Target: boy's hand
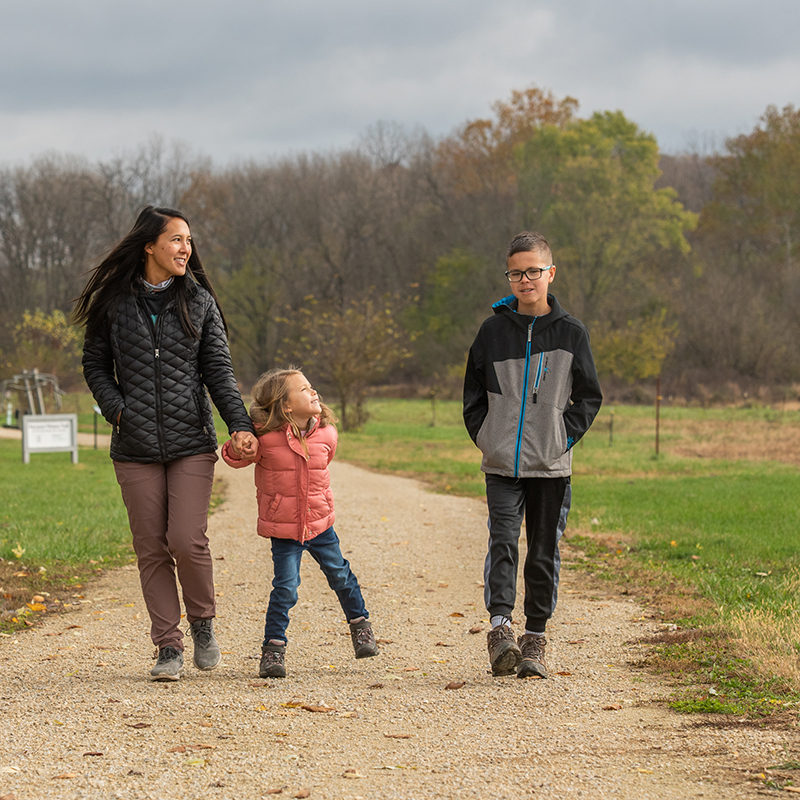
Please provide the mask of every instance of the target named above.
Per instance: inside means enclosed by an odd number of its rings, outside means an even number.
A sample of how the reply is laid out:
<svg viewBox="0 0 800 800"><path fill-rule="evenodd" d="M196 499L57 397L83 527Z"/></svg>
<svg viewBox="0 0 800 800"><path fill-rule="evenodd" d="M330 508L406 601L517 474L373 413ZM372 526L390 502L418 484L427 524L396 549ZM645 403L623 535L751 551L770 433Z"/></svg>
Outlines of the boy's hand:
<svg viewBox="0 0 800 800"><path fill-rule="evenodd" d="M232 433L231 440L231 446L235 455L239 457L250 459L254 458L257 452L257 442L255 438L251 433L244 431L241 431Z"/></svg>

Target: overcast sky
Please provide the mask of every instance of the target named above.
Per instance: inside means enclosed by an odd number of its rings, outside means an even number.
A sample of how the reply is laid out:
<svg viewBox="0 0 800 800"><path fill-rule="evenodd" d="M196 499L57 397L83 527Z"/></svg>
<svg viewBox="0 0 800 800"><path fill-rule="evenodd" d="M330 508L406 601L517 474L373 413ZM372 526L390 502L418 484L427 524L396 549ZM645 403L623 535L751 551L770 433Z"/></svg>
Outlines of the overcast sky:
<svg viewBox="0 0 800 800"><path fill-rule="evenodd" d="M597 110L621 110L670 152L722 143L726 137L751 131L768 105L800 105L800 0L190 0L0 0L0 163L20 164L48 151L75 153L96 159L131 150L159 134L166 142L181 141L220 164L243 158L267 159L304 151L328 151L354 144L375 121L398 122L410 130L420 126L435 136L445 135L467 120L490 115L491 104L533 84L578 99L582 116Z"/></svg>

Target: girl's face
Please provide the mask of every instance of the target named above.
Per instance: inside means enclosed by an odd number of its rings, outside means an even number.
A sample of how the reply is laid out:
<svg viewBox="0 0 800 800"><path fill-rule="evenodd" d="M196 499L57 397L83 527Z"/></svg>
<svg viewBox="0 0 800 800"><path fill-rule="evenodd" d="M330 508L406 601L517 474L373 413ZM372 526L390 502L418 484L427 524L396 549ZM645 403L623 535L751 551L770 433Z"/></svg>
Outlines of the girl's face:
<svg viewBox="0 0 800 800"><path fill-rule="evenodd" d="M188 261L192 251L192 241L189 226L182 218L170 218L165 228L156 241L145 246L146 259L145 264L145 279L149 283L156 285L173 276L181 276L185 274Z"/></svg>
<svg viewBox="0 0 800 800"><path fill-rule="evenodd" d="M299 428L305 429L310 419L320 414L321 410L320 402L317 393L310 384L302 373L298 373L291 376L288 380L288 392L286 404L286 411L292 418Z"/></svg>

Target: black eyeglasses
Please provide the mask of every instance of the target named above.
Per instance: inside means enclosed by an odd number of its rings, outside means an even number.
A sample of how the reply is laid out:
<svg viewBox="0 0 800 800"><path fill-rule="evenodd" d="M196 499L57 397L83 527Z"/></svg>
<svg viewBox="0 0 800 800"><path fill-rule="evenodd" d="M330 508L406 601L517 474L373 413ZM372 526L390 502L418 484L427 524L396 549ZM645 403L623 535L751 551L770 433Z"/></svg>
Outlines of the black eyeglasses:
<svg viewBox="0 0 800 800"><path fill-rule="evenodd" d="M543 268L530 268L524 271L506 271L505 275L510 282L521 282L523 275L531 281L538 280L545 271L552 269L554 265L550 265Z"/></svg>

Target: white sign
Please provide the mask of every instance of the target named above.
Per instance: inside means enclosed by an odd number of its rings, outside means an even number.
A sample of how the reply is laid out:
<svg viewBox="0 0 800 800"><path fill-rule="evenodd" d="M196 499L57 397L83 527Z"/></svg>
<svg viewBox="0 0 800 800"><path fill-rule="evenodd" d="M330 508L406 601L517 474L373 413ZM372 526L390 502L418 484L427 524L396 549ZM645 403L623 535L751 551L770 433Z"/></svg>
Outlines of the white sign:
<svg viewBox="0 0 800 800"><path fill-rule="evenodd" d="M78 463L77 436L77 414L55 414L53 415L25 415L22 419L22 436L23 463L29 463L31 453L54 452L72 452L72 463Z"/></svg>

